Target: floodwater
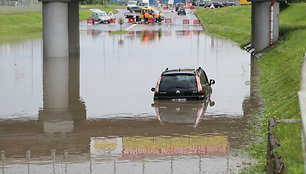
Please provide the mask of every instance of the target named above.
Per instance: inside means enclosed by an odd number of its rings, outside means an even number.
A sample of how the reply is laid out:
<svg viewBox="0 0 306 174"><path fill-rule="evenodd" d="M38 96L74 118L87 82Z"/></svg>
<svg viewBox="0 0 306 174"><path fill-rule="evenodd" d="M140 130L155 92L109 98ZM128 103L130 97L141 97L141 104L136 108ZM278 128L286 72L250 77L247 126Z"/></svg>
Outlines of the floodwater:
<svg viewBox="0 0 306 174"><path fill-rule="evenodd" d="M248 122L252 108L251 84L251 59L249 54L241 49L233 42L211 36L200 31L182 30L158 30L133 31L125 35L110 35L109 32L94 30L82 30L80 34L80 55L67 58L42 58L42 43L40 39L11 44L0 45L0 146L1 156L0 173L123 173L230 173L237 173L243 168L254 162L241 150L251 142L248 132L250 126ZM216 81L211 99L215 102L214 106L204 102L154 102L151 87L155 87L160 74L167 68L196 68L200 66L205 70L209 78Z"/></svg>

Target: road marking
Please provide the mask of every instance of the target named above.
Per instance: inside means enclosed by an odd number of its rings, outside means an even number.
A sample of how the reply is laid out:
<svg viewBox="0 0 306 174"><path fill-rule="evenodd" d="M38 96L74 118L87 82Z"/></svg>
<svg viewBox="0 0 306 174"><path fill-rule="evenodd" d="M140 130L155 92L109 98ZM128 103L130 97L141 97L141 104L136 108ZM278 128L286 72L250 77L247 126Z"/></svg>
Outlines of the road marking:
<svg viewBox="0 0 306 174"><path fill-rule="evenodd" d="M129 30L135 26L137 25L135 24L134 24L130 26L125 29L125 30Z"/></svg>

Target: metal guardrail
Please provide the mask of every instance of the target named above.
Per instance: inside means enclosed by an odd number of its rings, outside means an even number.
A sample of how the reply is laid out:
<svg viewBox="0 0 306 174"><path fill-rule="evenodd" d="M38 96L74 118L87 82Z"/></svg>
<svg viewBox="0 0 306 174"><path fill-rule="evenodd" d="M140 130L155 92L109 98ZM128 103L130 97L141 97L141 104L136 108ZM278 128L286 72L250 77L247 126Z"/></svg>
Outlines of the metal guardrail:
<svg viewBox="0 0 306 174"><path fill-rule="evenodd" d="M34 12L41 11L42 7L41 2L38 2L38 0L0 0L0 14L18 13L30 12Z"/></svg>
<svg viewBox="0 0 306 174"><path fill-rule="evenodd" d="M301 73L301 77L302 77L301 81L300 90L298 93L299 102L301 115L302 125L302 143L303 147L304 161L304 173L306 173L306 52L304 55L304 62Z"/></svg>
<svg viewBox="0 0 306 174"><path fill-rule="evenodd" d="M0 14L5 14L18 13L33 12L37 12L42 11L42 5L40 4L31 4L33 5L23 6L0 6Z"/></svg>
<svg viewBox="0 0 306 174"><path fill-rule="evenodd" d="M38 0L0 0L0 6L27 6L35 4L39 4Z"/></svg>
<svg viewBox="0 0 306 174"><path fill-rule="evenodd" d="M285 172L285 165L284 161L281 156L277 153L277 149L278 149L280 145L278 140L273 129L277 127L276 119L272 118L268 121L268 134L267 153L267 158L268 160L267 165L267 169L266 173L277 174L284 174Z"/></svg>

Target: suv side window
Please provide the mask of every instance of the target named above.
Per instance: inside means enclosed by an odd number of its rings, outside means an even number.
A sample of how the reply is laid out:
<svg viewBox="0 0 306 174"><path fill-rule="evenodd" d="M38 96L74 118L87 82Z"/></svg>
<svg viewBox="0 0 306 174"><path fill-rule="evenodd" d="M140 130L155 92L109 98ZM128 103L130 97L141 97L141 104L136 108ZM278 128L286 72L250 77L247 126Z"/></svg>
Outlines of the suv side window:
<svg viewBox="0 0 306 174"><path fill-rule="evenodd" d="M208 81L206 75L203 70L200 70L199 73L200 81L203 86L205 84L208 83Z"/></svg>

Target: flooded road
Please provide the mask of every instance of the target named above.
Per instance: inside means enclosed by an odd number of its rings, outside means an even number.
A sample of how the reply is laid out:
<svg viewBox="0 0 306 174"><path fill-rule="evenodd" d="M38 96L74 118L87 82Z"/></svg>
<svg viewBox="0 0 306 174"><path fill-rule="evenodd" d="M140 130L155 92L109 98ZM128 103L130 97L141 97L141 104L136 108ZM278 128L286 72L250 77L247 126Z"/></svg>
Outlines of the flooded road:
<svg viewBox="0 0 306 174"><path fill-rule="evenodd" d="M251 105L250 94L251 66L250 55L238 47L235 43L212 36L197 30L182 30L172 29L166 30L164 25L154 26L154 30L143 27L141 31L132 31L125 35L112 35L106 31L83 28L81 23L80 40L81 44L80 55L63 58L42 58L42 41L38 39L12 44L0 45L0 129L1 173L147 173L237 173L253 161L240 150L251 141L248 134ZM216 80L211 98L215 103L214 107L204 102L154 102L151 87L155 87L160 74L167 68L196 68L200 66L205 70L209 79Z"/></svg>

